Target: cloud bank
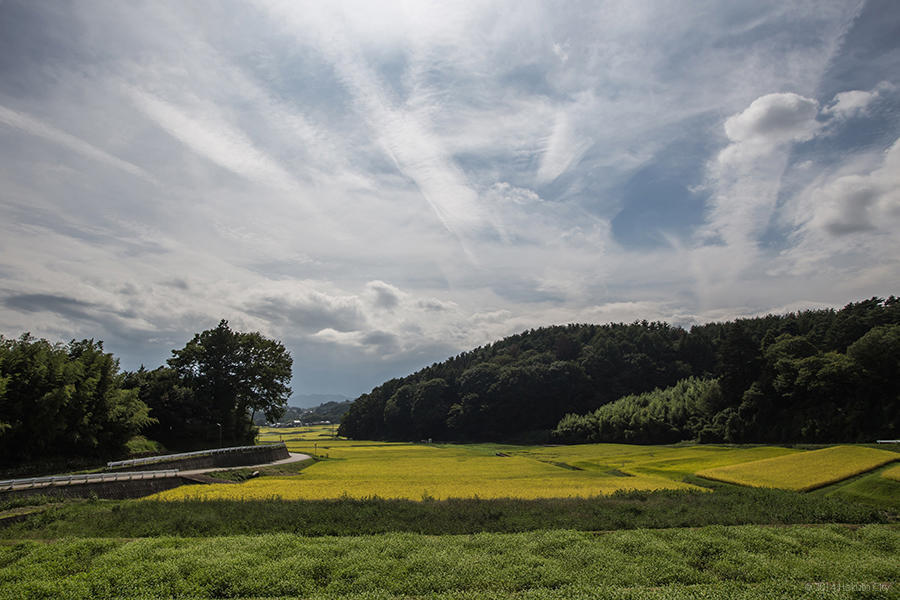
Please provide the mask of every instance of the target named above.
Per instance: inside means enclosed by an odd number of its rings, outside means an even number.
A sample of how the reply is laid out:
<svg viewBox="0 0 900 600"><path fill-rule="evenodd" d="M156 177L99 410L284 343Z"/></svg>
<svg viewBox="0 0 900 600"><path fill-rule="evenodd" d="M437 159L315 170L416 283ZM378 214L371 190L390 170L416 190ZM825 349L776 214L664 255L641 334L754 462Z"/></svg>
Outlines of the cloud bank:
<svg viewBox="0 0 900 600"><path fill-rule="evenodd" d="M297 3L280 1L70 5L8 0L0 4L0 333L11 337L27 331L56 340L97 337L130 368L159 365L194 334L226 318L234 326L283 339L295 358L295 391L354 395L447 356L525 329L558 323L659 319L685 325L779 309L841 305L854 299L897 293L900 149L899 45L890 27L900 10L884 3L764 1L745 6L618 2L565 6L549 3Z"/></svg>

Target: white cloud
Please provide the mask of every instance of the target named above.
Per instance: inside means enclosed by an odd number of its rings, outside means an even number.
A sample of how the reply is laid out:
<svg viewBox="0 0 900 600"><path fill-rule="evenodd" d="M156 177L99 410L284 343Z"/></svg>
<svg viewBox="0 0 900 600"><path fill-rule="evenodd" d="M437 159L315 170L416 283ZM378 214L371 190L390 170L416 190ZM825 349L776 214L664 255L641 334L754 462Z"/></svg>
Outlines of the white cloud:
<svg viewBox="0 0 900 600"><path fill-rule="evenodd" d="M879 230L894 234L900 224L900 140L898 140L884 153L882 164L869 172L843 175L818 182L804 193L807 198L807 205L811 213L805 226L834 236Z"/></svg>
<svg viewBox="0 0 900 600"><path fill-rule="evenodd" d="M139 166L112 155L81 139L25 114L0 106L0 123L19 129L33 135L47 140L94 160L151 182L155 182L152 176Z"/></svg>
<svg viewBox="0 0 900 600"><path fill-rule="evenodd" d="M416 306L421 309L428 312L442 312L452 310L457 307L456 303L452 302L443 301L436 298L426 298L417 301Z"/></svg>
<svg viewBox="0 0 900 600"><path fill-rule="evenodd" d="M866 115L871 104L879 98L884 92L893 90L897 87L887 81L883 81L871 91L852 90L838 93L828 105L823 109L822 113L840 120Z"/></svg>
<svg viewBox="0 0 900 600"><path fill-rule="evenodd" d="M371 303L376 309L391 310L397 308L403 295L403 293L396 287L382 281L378 280L369 282L366 285L367 292L371 299Z"/></svg>
<svg viewBox="0 0 900 600"><path fill-rule="evenodd" d="M557 42L553 42L552 47L553 52L564 64L568 59L568 52L569 44L565 43L561 44Z"/></svg>
<svg viewBox="0 0 900 600"><path fill-rule="evenodd" d="M576 129L567 110L562 110L557 113L553 127L546 141L540 165L536 178L539 183L546 183L554 180L564 173L579 160L590 147L592 140Z"/></svg>
<svg viewBox="0 0 900 600"><path fill-rule="evenodd" d="M725 163L738 161L754 155L767 152L784 143L809 140L821 129L821 125L816 119L818 112L818 104L815 100L793 93L776 93L762 96L753 101L748 108L726 120L724 126L725 132L732 144L719 155L719 161Z"/></svg>
<svg viewBox="0 0 900 600"><path fill-rule="evenodd" d="M428 111L439 109L420 102L427 99L427 90L422 91L418 101L407 102L411 109L398 105L389 91L371 70L341 23L352 23L360 17L356 11L339 9L317 10L278 3L266 3L266 7L292 34L305 41L308 36L313 35L319 48L333 64L340 78L353 96L355 104L387 154L402 173L412 179L442 224L463 242L465 237L490 225L481 208L477 194L470 185L465 174L448 155L439 137L434 134L428 124ZM425 82L415 82L417 88ZM420 23L413 13L413 21Z"/></svg>
<svg viewBox="0 0 900 600"><path fill-rule="evenodd" d="M531 189L516 187L507 182L500 182L492 185L489 189L484 192L484 197L488 202L497 204L510 203L518 205L525 205L542 202L544 202L537 193Z"/></svg>
<svg viewBox="0 0 900 600"><path fill-rule="evenodd" d="M736 271L754 259L756 238L767 225L773 211L782 175L787 162L787 151L792 142L808 140L822 129L817 120L818 105L815 100L793 93L765 94L753 101L745 110L730 117L724 122L724 130L730 142L708 166L708 185L712 190L707 226L701 231L702 239L719 239L736 251ZM716 273L714 278L719 278L724 274Z"/></svg>
<svg viewBox="0 0 900 600"><path fill-rule="evenodd" d="M597 323L614 322L622 322L629 323L639 320L671 320L676 307L666 303L651 301L630 301L626 302L611 302L604 304L590 307L584 311L585 317L591 322Z"/></svg>
<svg viewBox="0 0 900 600"><path fill-rule="evenodd" d="M197 153L229 171L258 183L285 191L296 190L298 186L293 177L277 162L258 149L242 131L223 121L214 117L215 108L207 105L200 113L192 114L149 93L135 88L130 88L126 91L140 110L148 117L159 124L163 129Z"/></svg>
<svg viewBox="0 0 900 600"><path fill-rule="evenodd" d="M843 92L837 94L831 104L822 111L827 114L831 114L839 118L847 118L865 112L869 104L877 97L877 93L855 90L851 91Z"/></svg>
<svg viewBox="0 0 900 600"><path fill-rule="evenodd" d="M815 100L792 93L776 93L763 96L753 101L748 108L726 120L724 126L726 134L734 142L749 141L762 138L768 141L778 142L809 139L818 128L814 120L818 111L818 104Z"/></svg>

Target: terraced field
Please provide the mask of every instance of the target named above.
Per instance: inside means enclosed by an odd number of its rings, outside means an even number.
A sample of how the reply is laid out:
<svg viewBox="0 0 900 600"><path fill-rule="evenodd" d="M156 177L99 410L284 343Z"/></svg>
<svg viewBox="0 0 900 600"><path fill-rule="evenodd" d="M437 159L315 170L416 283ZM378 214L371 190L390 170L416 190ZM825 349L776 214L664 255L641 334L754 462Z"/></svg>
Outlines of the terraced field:
<svg viewBox="0 0 900 600"><path fill-rule="evenodd" d="M887 468L882 474L883 477L896 481L900 481L900 464Z"/></svg>
<svg viewBox="0 0 900 600"><path fill-rule="evenodd" d="M691 489L695 486L658 474L617 472L599 469L579 470L507 451L503 452L487 446L379 445L354 445L338 443L318 450L330 457L305 469L298 477L262 477L237 485L186 486L161 493L154 498L170 500L189 498L222 499L259 499L279 497L285 500L371 497L412 499L483 498L558 498L599 496L622 490ZM288 442L291 452L311 449Z"/></svg>
<svg viewBox="0 0 900 600"><path fill-rule="evenodd" d="M615 444L590 444L570 446L512 446L492 444L430 444L363 442L333 438L330 426L312 428L264 430L260 441L284 441L290 450L316 456L319 460L297 475L261 477L235 485L186 486L154 495L151 499L171 500L190 499L258 499L309 500L374 497L415 500L461 498L517 498L521 499L587 497L607 495L624 490L701 489L692 478L695 474L731 483L806 490L838 481L896 459L896 453L868 448L843 446L810 452L775 446L746 446L738 447L707 445L644 446Z"/></svg>
<svg viewBox="0 0 900 600"><path fill-rule="evenodd" d="M758 487L769 487L801 491L808 491L829 485L868 471L897 460L900 456L896 453L885 450L856 446L835 446L822 449L783 456L702 470L697 472L698 476L725 482Z"/></svg>

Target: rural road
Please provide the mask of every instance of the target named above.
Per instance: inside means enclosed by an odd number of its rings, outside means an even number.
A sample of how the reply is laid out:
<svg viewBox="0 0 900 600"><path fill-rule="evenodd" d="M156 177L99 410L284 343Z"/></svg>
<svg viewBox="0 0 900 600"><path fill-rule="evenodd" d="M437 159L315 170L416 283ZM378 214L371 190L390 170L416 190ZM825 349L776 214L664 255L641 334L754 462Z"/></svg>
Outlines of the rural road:
<svg viewBox="0 0 900 600"><path fill-rule="evenodd" d="M124 471L111 474L94 474L85 476L80 480L78 475L68 476L60 476L44 478L40 481L36 481L32 478L19 480L4 481L3 491L12 491L28 489L56 487L104 481L117 481L121 479L127 481L138 475L137 479L151 479L155 477L145 477L149 474L184 476L194 476L216 471L223 471L241 468L261 468L292 463L310 459L309 455L298 453L289 453L289 457L275 461L261 464L227 467L217 467L187 470L180 470L176 469L144 472L134 472ZM90 481L85 481L84 477L96 478Z"/></svg>
<svg viewBox="0 0 900 600"><path fill-rule="evenodd" d="M182 476L187 475L189 476L203 474L216 471L222 471L238 469L260 468L281 465L306 460L312 458L311 456L299 453L289 453L290 457L271 462L253 465L246 465L231 467L218 467L189 470L179 470L177 475Z"/></svg>

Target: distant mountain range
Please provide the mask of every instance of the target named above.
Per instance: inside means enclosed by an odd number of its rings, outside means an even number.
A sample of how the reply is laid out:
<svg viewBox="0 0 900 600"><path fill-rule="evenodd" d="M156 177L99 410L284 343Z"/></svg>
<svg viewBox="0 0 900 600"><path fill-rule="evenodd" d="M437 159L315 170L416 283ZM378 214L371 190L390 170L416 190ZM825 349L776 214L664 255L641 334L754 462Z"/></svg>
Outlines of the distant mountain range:
<svg viewBox="0 0 900 600"><path fill-rule="evenodd" d="M294 394L288 401L289 406L301 408L314 408L326 403L333 402L341 403L350 399L348 397L338 394Z"/></svg>

